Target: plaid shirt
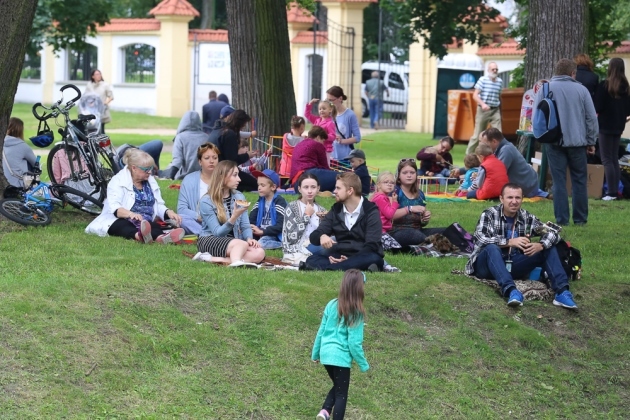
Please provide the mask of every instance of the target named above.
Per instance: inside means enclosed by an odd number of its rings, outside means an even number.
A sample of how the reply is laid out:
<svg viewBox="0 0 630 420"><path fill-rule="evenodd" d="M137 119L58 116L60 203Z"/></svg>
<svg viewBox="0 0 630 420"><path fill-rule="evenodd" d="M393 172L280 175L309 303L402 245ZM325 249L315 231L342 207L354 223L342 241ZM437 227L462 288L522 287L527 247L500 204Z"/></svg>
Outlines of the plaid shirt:
<svg viewBox="0 0 630 420"><path fill-rule="evenodd" d="M508 242L508 230L506 217L503 212L503 204L487 208L481 215L473 236L475 247L466 265L465 272L469 275L474 273L474 262L479 254L485 246L492 244L502 247L506 246ZM543 227L543 223L534 215L521 208L518 213L515 221L516 229L519 237L525 237L525 226L532 226L531 232L536 232ZM560 236L554 231L549 230L541 235L540 242L545 250L556 244L560 241Z"/></svg>

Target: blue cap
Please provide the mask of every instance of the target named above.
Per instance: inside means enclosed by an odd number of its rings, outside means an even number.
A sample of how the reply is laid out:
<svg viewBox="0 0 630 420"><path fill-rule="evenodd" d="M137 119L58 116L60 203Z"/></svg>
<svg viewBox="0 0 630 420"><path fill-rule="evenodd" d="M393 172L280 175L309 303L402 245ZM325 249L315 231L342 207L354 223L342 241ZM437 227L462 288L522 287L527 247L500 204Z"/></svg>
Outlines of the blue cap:
<svg viewBox="0 0 630 420"><path fill-rule="evenodd" d="M222 119L228 116L234 112L234 108L232 106L228 105L224 107L223 107L220 112L220 118Z"/></svg>
<svg viewBox="0 0 630 420"><path fill-rule="evenodd" d="M274 171L270 169L266 169L262 171L254 170L251 171L251 175L257 178L260 177L265 177L269 179L278 187L280 186L280 178L278 174Z"/></svg>

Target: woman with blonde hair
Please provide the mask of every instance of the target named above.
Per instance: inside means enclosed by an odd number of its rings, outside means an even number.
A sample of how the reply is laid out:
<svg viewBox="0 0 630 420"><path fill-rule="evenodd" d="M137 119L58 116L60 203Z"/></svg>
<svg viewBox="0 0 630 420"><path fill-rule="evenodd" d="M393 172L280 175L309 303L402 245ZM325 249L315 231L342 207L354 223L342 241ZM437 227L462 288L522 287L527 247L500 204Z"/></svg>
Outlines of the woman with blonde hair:
<svg viewBox="0 0 630 420"><path fill-rule="evenodd" d="M156 242L166 244L180 242L185 234L184 229L177 227L167 232L164 227L156 222L156 219L169 220L178 227L181 223L181 217L174 211L167 208L161 194L159 186L151 174L155 164L152 157L140 149L133 148L127 150L123 158L124 168L109 181L107 192L107 198L104 204L102 212L86 229L86 233L93 233L102 236L119 236L145 243Z"/></svg>
<svg viewBox="0 0 630 420"><path fill-rule="evenodd" d="M19 188L23 187L22 176L31 169L35 165L36 157L33 151L24 141L24 123L20 118L10 117L8 125L2 154L3 170L9 184Z"/></svg>
<svg viewBox="0 0 630 420"><path fill-rule="evenodd" d="M615 200L618 194L618 186L621 174L618 159L620 139L630 115L630 92L629 83L625 75L625 66L622 58L614 58L610 60L606 79L598 87L595 99L595 108L598 114L599 134L599 149L604 169L608 189L607 193L602 199L606 201Z"/></svg>
<svg viewBox="0 0 630 420"><path fill-rule="evenodd" d="M251 266L262 261L265 256L264 250L254 238L247 212L249 204L242 193L236 190L240 182L238 166L235 162L227 160L218 163L211 176L208 193L200 199L200 214L202 221L202 228L197 242L198 252L193 259L210 262L229 263L231 267L243 266Z"/></svg>

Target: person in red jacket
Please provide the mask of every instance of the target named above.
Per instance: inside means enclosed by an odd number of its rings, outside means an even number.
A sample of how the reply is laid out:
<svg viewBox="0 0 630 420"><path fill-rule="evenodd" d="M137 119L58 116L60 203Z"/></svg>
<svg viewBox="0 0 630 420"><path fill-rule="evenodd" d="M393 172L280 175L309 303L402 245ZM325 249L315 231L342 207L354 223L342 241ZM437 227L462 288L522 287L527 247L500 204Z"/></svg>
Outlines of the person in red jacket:
<svg viewBox="0 0 630 420"><path fill-rule="evenodd" d="M491 147L486 144L482 143L477 146L475 152L481 161L481 165L476 179L472 187L477 186L477 189L473 189L468 192L467 197L480 200L494 199L500 197L503 186L509 182L506 168L503 162L496 158Z"/></svg>

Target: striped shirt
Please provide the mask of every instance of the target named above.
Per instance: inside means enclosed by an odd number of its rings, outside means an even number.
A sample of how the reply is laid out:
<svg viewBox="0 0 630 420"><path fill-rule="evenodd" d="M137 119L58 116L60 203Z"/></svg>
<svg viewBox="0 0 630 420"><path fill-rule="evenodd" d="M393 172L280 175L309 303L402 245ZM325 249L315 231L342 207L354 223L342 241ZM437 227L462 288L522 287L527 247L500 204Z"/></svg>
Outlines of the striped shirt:
<svg viewBox="0 0 630 420"><path fill-rule="evenodd" d="M502 79L498 77L493 82L490 77L486 76L482 76L476 83L474 87L475 90L481 90L479 95L482 101L492 108L500 106L500 95L502 87Z"/></svg>

